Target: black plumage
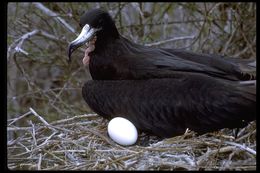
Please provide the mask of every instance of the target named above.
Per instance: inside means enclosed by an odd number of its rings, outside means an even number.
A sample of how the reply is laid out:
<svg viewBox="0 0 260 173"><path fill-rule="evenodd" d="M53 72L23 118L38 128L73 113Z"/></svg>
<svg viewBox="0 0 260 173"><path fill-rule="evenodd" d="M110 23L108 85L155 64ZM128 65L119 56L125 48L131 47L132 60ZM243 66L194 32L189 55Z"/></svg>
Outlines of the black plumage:
<svg viewBox="0 0 260 173"><path fill-rule="evenodd" d="M256 67L249 67L247 61L233 58L228 58L216 55L200 54L178 49L153 48L140 45L132 42L120 35L116 28L115 23L107 12L99 9L95 9L87 12L80 18L80 25L83 29L79 37L69 45L69 61L73 51L80 46L92 40L96 36L95 49L89 53L89 65L90 73L93 79L85 83L82 90L83 97L93 111L106 118L121 116L126 118L133 122L139 130L146 131L162 137L169 137L181 134L188 128L201 134L207 132L214 131L223 128L231 128L244 127L249 122L255 120L256 116L256 94L255 81L249 82L240 82L255 79L254 72Z"/></svg>

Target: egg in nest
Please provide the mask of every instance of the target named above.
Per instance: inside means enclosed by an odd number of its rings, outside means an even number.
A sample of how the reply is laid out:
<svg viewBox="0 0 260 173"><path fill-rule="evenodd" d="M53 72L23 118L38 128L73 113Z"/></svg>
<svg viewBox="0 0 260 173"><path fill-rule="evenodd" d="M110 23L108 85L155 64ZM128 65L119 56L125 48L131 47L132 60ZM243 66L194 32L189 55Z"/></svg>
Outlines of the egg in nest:
<svg viewBox="0 0 260 173"><path fill-rule="evenodd" d="M121 145L127 146L132 145L136 143L138 137L138 133L136 128L133 123L126 119L121 117L114 117L108 124L108 133L109 137L117 143Z"/></svg>

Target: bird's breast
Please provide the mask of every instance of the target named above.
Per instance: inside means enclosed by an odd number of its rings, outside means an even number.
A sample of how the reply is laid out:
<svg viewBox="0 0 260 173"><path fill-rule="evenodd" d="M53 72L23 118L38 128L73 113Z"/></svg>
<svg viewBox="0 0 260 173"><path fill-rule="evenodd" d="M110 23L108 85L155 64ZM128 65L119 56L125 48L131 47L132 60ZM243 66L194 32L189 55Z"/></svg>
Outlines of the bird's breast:
<svg viewBox="0 0 260 173"><path fill-rule="evenodd" d="M116 73L116 69L113 67L113 63L107 61L106 59L99 56L96 56L94 54L90 61L89 67L90 73L92 77L93 80L109 80L113 79Z"/></svg>

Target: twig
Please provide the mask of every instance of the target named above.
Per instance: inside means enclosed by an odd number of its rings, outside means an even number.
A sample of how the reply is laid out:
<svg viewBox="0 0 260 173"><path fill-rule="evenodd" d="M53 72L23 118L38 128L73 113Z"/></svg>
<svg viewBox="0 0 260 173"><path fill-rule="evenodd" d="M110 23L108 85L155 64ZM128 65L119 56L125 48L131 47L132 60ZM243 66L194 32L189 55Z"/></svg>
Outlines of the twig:
<svg viewBox="0 0 260 173"><path fill-rule="evenodd" d="M224 143L232 145L237 147L250 153L254 155L256 155L256 151L246 146L233 142L228 141L224 141Z"/></svg>
<svg viewBox="0 0 260 173"><path fill-rule="evenodd" d="M253 46L252 45L247 38L243 30L241 28L241 32L244 39L248 45L253 56L256 57L256 54L254 50L253 51Z"/></svg>
<svg viewBox="0 0 260 173"><path fill-rule="evenodd" d="M231 56L235 57L241 57L242 54L246 53L249 48L249 46L246 46L243 50L239 52L234 55Z"/></svg>
<svg viewBox="0 0 260 173"><path fill-rule="evenodd" d="M256 165L246 165L242 166L236 166L232 168L232 167L226 169L229 170L245 170L249 171L250 170L254 170L255 172L256 168ZM214 166L213 170L218 170L216 169L221 170L222 166ZM199 167L204 169L209 167L201 166Z"/></svg>
<svg viewBox="0 0 260 173"><path fill-rule="evenodd" d="M22 143L18 142L19 145L25 148L27 154L28 153L32 151L30 150L25 146L22 144Z"/></svg>
<svg viewBox="0 0 260 173"><path fill-rule="evenodd" d="M225 44L223 50L222 48L221 54L226 54L226 52L232 40L236 33L237 29L238 28L235 28L232 33L228 40Z"/></svg>
<svg viewBox="0 0 260 173"><path fill-rule="evenodd" d="M8 124L8 126L12 125L12 124L21 119L27 116L28 115L29 115L33 112L29 111L28 112L18 117L13 119L11 123Z"/></svg>
<svg viewBox="0 0 260 173"><path fill-rule="evenodd" d="M53 132L49 137L48 136L46 140L45 138L45 141L41 143L41 144L36 147L39 148L43 146L48 143L49 139L50 139L58 132Z"/></svg>
<svg viewBox="0 0 260 173"><path fill-rule="evenodd" d="M61 88L55 88L51 89L51 88L45 90L41 90L39 89L36 91L31 91L20 95L14 96L10 96L6 98L10 99L15 99L22 98L26 96L35 94L40 93L45 93L49 92L58 91L62 89L63 89L63 87ZM73 87L71 88L66 88L66 90L81 90L81 89L80 87L76 88L77 87L73 88ZM12 120L7 120L10 121Z"/></svg>
<svg viewBox="0 0 260 173"><path fill-rule="evenodd" d="M24 50L20 47L15 47L15 50L18 54L19 52L22 53L27 56L30 54Z"/></svg>
<svg viewBox="0 0 260 173"><path fill-rule="evenodd" d="M41 166L42 158L42 154L40 152L39 157L39 158L37 166L37 170L41 170Z"/></svg>
<svg viewBox="0 0 260 173"><path fill-rule="evenodd" d="M147 26L162 25L166 25L164 24L170 25L183 24L194 23L198 23L205 22L205 19L196 19L192 20L183 20L166 22L162 21L164 22L148 23L143 23L142 25L140 24L134 24L126 25L119 27L118 28L118 29L131 28L143 26ZM212 22L216 22L223 21L232 22L232 20L230 19L220 19L214 18L216 19L212 19Z"/></svg>
<svg viewBox="0 0 260 173"><path fill-rule="evenodd" d="M35 129L34 125L30 119L29 123L30 123L32 127L31 136L32 134L33 143L33 147L32 148L38 147L37 146L37 141L35 135Z"/></svg>
<svg viewBox="0 0 260 173"><path fill-rule="evenodd" d="M53 151L53 153L63 153L67 152L78 153L86 153L86 150L60 150L56 151Z"/></svg>
<svg viewBox="0 0 260 173"><path fill-rule="evenodd" d="M46 14L52 17L56 17L55 19L64 25L67 29L75 34L76 34L75 29L71 26L63 19L57 15L57 14L46 7L41 3L38 3L34 2L33 4L39 9L45 13Z"/></svg>
<svg viewBox="0 0 260 173"><path fill-rule="evenodd" d="M87 151L88 150L90 150L88 148L82 145L77 143L77 141L66 138L64 138L60 136L57 136L64 141L71 143L77 146L78 147L79 147Z"/></svg>
<svg viewBox="0 0 260 173"><path fill-rule="evenodd" d="M116 162L122 161L126 159L128 159L135 156L140 154L140 152L136 153L129 155L117 158L114 160L113 158L113 160L109 162L105 165L104 166L112 164Z"/></svg>
<svg viewBox="0 0 260 173"><path fill-rule="evenodd" d="M95 117L99 117L99 115L98 115L94 113L95 114L87 114L75 116L71 118L59 120L51 123L53 125L62 124L66 123L70 121L73 121L77 119L90 118Z"/></svg>
<svg viewBox="0 0 260 173"><path fill-rule="evenodd" d="M233 142L228 141L224 141L217 139L213 139L213 141L222 143L222 142L226 144L232 145L246 151L255 155L256 155L256 151L250 148L240 144Z"/></svg>
<svg viewBox="0 0 260 173"><path fill-rule="evenodd" d="M61 162L65 165L67 165L66 161L62 159L54 154L48 151L49 150L42 149L44 152L52 156L56 159Z"/></svg>
<svg viewBox="0 0 260 173"><path fill-rule="evenodd" d="M40 35L57 42L58 41L60 41L60 39L50 34L45 31L40 30L36 29L33 30L33 31L26 33L19 38L14 41L8 48L7 55L8 60L12 58L16 53L22 53L28 56L30 54L21 48L25 40L26 40L30 38L35 35Z"/></svg>
<svg viewBox="0 0 260 173"><path fill-rule="evenodd" d="M34 110L30 107L31 108L29 108L32 113L38 118L41 120L39 121L42 121L46 126L50 126L50 124L46 121Z"/></svg>
<svg viewBox="0 0 260 173"><path fill-rule="evenodd" d="M19 137L15 139L7 142L7 146L9 147L15 145L19 140L20 142L21 137Z"/></svg>
<svg viewBox="0 0 260 173"><path fill-rule="evenodd" d="M32 130L32 127L7 127L7 131L28 131Z"/></svg>
<svg viewBox="0 0 260 173"><path fill-rule="evenodd" d="M81 129L84 130L85 130L90 132L94 134L95 135L96 135L103 139L109 144L113 146L115 146L115 144L113 143L106 137L102 134L94 130L87 128L82 129L84 128Z"/></svg>
<svg viewBox="0 0 260 173"><path fill-rule="evenodd" d="M48 33L48 32L40 30L40 35L41 35L45 37L54 41L58 42L62 41L60 39L53 35Z"/></svg>
<svg viewBox="0 0 260 173"><path fill-rule="evenodd" d="M55 126L69 127L81 126L88 125L94 123L91 121L87 121L85 122L81 122L77 123L73 122L69 124L61 124Z"/></svg>
<svg viewBox="0 0 260 173"><path fill-rule="evenodd" d="M11 56L12 58L14 55L15 54L21 52L23 52L24 53L22 49L21 48L24 41L28 39L34 35L38 34L39 32L40 31L36 29L32 31L23 35L23 36L14 41L9 47L7 53L7 57L9 60ZM10 52L14 49L16 51L12 52Z"/></svg>
<svg viewBox="0 0 260 173"><path fill-rule="evenodd" d="M145 44L145 46L156 46L170 42L181 40L190 39L194 39L195 38L194 34L193 36L189 36L177 37L166 40L161 41L153 43Z"/></svg>
<svg viewBox="0 0 260 173"><path fill-rule="evenodd" d="M60 130L68 132L72 132L73 131L69 130L59 127L55 127L52 125L51 125L46 121L36 112L31 108L30 109L30 110L36 117L40 119L41 123L42 121L44 125L55 132L57 132L57 129Z"/></svg>
<svg viewBox="0 0 260 173"><path fill-rule="evenodd" d="M52 100L50 104L52 105L57 101L55 100L59 99L59 97L61 94L65 89L68 85L70 81L71 80L72 80L75 75L81 70L84 68L83 66L79 68L71 74L69 78L63 86L61 90L60 90L58 94L54 93L56 92L51 92L54 94L55 98L56 99Z"/></svg>
<svg viewBox="0 0 260 173"><path fill-rule="evenodd" d="M49 139L53 137L56 133L55 131L54 133L53 133L42 143L36 147L31 150L30 150L25 146L21 143L19 143L21 142L17 143L26 149L26 152L20 153L12 156L16 157L31 153L36 152L34 151L39 152L40 150L44 150L44 148L41 148L46 144L48 144Z"/></svg>
<svg viewBox="0 0 260 173"><path fill-rule="evenodd" d="M252 130L254 131L248 133L241 137L237 139L236 140L236 141L240 141L246 138L255 133L256 133L256 130Z"/></svg>
<svg viewBox="0 0 260 173"><path fill-rule="evenodd" d="M199 166L204 163L207 162L208 158L212 155L214 155L218 153L224 153L236 150L236 147L234 146L227 146L225 147L221 147L223 148L208 151L203 155L199 157L197 163L195 163Z"/></svg>

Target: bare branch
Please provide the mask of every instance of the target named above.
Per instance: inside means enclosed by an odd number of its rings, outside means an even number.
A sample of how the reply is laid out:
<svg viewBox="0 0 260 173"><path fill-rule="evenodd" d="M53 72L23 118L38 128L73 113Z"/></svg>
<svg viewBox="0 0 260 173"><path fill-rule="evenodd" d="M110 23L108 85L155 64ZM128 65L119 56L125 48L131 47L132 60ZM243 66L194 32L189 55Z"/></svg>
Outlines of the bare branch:
<svg viewBox="0 0 260 173"><path fill-rule="evenodd" d="M39 158L37 166L37 170L41 170L41 166L42 158L42 154L40 152L39 157Z"/></svg>
<svg viewBox="0 0 260 173"><path fill-rule="evenodd" d="M36 136L35 127L33 123L31 122L33 121L29 121L30 125L31 123L32 129L31 134L33 143L32 144L32 148L33 148L37 147L37 143Z"/></svg>
<svg viewBox="0 0 260 173"><path fill-rule="evenodd" d="M76 34L75 29L71 26L63 19L57 15L57 14L46 7L41 3L33 3L37 8L41 10L46 14L52 17L56 17L55 19L64 25L66 29L67 29L73 33Z"/></svg>
<svg viewBox="0 0 260 173"><path fill-rule="evenodd" d="M39 32L40 31L36 29L32 31L23 35L23 36L14 41L9 47L7 53L7 58L10 59L10 57L13 57L15 53L24 52L22 53L26 52L21 49L21 48L24 41L28 39L34 35L38 34ZM13 48L16 51L12 52ZM27 51L26 53L28 54Z"/></svg>
<svg viewBox="0 0 260 173"><path fill-rule="evenodd" d="M8 126L12 125L12 124L21 119L25 117L26 117L26 116L31 114L31 111L28 111L28 112L18 117L13 119L11 123L8 124Z"/></svg>
<svg viewBox="0 0 260 173"><path fill-rule="evenodd" d="M145 46L156 46L170 42L178 41L181 40L190 39L194 39L195 38L194 34L193 36L189 36L179 37L172 38L170 39L157 42L148 44L145 44Z"/></svg>
<svg viewBox="0 0 260 173"><path fill-rule="evenodd" d="M237 147L250 153L256 156L256 151L246 146L233 142L228 141L224 141L224 143L232 145Z"/></svg>
<svg viewBox="0 0 260 173"><path fill-rule="evenodd" d="M220 142L222 142L226 144L232 145L246 151L254 155L256 155L256 151L248 147L234 142L226 141L222 141L218 139L214 139L214 141L222 143Z"/></svg>
<svg viewBox="0 0 260 173"><path fill-rule="evenodd" d="M31 108L29 108L31 112L43 122L46 126L50 126L50 124L46 121L37 113Z"/></svg>

